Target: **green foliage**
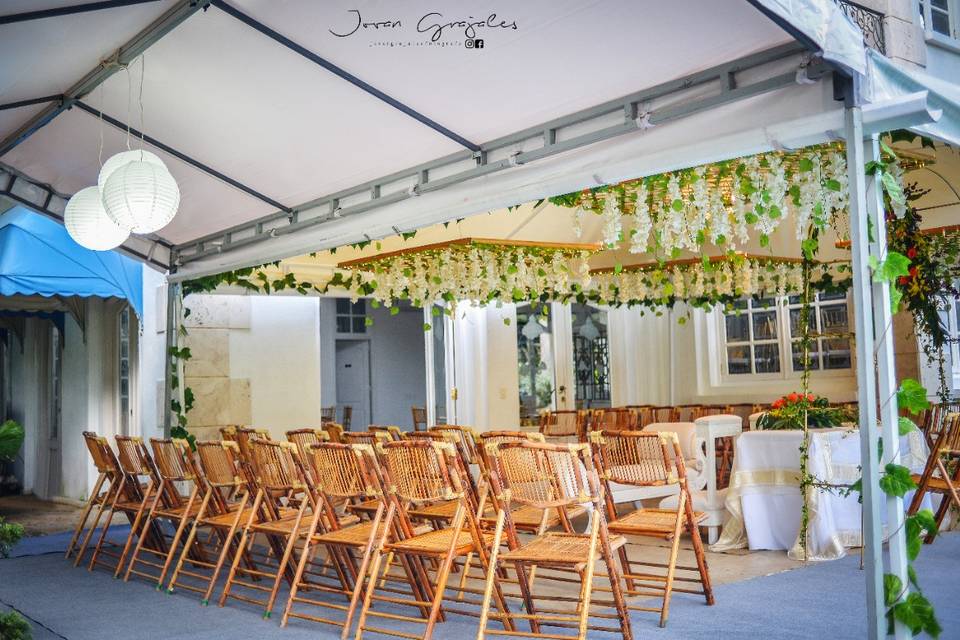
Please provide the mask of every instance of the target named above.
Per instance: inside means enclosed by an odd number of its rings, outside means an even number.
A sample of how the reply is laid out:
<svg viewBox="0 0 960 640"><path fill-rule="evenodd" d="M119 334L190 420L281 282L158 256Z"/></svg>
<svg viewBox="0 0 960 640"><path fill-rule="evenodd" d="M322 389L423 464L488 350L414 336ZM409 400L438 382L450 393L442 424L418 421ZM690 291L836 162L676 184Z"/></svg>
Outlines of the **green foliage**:
<svg viewBox="0 0 960 640"><path fill-rule="evenodd" d="M4 558L8 558L11 551L15 545L19 543L24 534L24 530L22 526L16 523L8 523L4 522L4 518L0 516L0 557ZM0 638L4 638L1 634Z"/></svg>
<svg viewBox="0 0 960 640"><path fill-rule="evenodd" d="M886 258L880 264L874 256L869 256L869 264L874 273L874 282L880 282L893 283L898 278L909 274L909 267L911 260L907 257L895 251L888 251Z"/></svg>
<svg viewBox="0 0 960 640"><path fill-rule="evenodd" d="M917 485L913 480L909 469L905 466L889 463L885 465L884 472L879 481L880 488L884 493L902 498L907 492L916 489Z"/></svg>
<svg viewBox="0 0 960 640"><path fill-rule="evenodd" d="M902 409L904 409L915 415L930 407L930 403L927 397L927 391L920 383L913 379L908 378L903 381L897 393L898 406Z"/></svg>
<svg viewBox="0 0 960 640"><path fill-rule="evenodd" d="M22 426L14 420L8 420L0 424L0 462L7 461L13 461L18 453L25 439L25 432Z"/></svg>
<svg viewBox="0 0 960 640"><path fill-rule="evenodd" d="M898 420L898 435L903 436L917 429L917 425L910 419L906 417L901 416Z"/></svg>
<svg viewBox="0 0 960 640"><path fill-rule="evenodd" d="M30 625L17 611L11 611L6 613L0 613L0 639L5 640L32 640L32 634Z"/></svg>

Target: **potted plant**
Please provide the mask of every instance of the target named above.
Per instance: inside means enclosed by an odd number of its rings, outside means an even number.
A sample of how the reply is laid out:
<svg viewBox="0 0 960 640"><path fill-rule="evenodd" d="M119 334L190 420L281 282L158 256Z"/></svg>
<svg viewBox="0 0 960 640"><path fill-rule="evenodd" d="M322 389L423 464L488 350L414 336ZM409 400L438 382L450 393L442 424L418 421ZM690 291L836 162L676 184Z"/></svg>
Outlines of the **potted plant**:
<svg viewBox="0 0 960 640"><path fill-rule="evenodd" d="M810 393L804 394L794 392L786 395L774 401L770 409L760 416L757 422L759 428L765 430L802 430L804 426L804 416L806 416L806 428L825 428L838 427L845 423L856 421L856 416L848 409L831 406L827 398Z"/></svg>

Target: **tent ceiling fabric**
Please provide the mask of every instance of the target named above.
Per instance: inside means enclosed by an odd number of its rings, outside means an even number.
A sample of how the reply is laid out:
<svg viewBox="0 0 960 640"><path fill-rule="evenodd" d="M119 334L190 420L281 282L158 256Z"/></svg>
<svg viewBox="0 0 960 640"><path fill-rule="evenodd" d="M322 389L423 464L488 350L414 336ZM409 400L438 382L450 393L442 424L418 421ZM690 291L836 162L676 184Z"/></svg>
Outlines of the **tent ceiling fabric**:
<svg viewBox="0 0 960 640"><path fill-rule="evenodd" d="M464 19L486 20L489 11L471 2L409 2L393 6L372 1L230 0L230 5L470 141L483 144L531 126L729 61L790 43L794 38L754 5L759 5L821 46L828 56L854 66L859 33L828 0L760 0L723 3L722 13L712 0L614 3L536 0L504 7L490 26L476 27L483 49L466 48L464 27L446 26L432 45L433 26ZM471 155L460 145L213 6L190 17L147 50L143 88L144 120L139 116L140 62L112 76L82 100L289 207L453 153ZM61 92L175 3L164 1L0 27L0 52L6 61L0 80L0 103ZM75 108L59 116L0 160L65 194L96 182L101 131L104 159L126 148L123 132ZM691 129L700 139L685 136L690 118L569 153L582 169L613 158L604 151L632 142L631 152L665 153L710 136L737 133L725 116L757 126L821 111L830 104L823 91L796 86L775 98L750 98L753 109L723 107ZM180 186L183 198L177 219L157 235L178 245L273 213L276 208L153 148L164 159ZM426 194L413 205L401 202L362 216L367 230L436 221ZM492 180L476 179L459 188L458 202L472 214L498 199L481 192L497 185ZM548 159L506 172L527 171L512 184L559 175L561 165ZM0 136L11 132L39 108L34 106L0 111ZM336 236L338 224L323 223L323 233L305 234L277 252ZM360 27L348 36L358 22L389 22L392 26ZM31 11L69 3L30 3ZM257 261L256 250L229 260ZM638 160L639 167L676 168ZM530 183L510 193L534 193ZM553 182L580 188L569 177ZM827 23L841 28L825 32Z"/></svg>

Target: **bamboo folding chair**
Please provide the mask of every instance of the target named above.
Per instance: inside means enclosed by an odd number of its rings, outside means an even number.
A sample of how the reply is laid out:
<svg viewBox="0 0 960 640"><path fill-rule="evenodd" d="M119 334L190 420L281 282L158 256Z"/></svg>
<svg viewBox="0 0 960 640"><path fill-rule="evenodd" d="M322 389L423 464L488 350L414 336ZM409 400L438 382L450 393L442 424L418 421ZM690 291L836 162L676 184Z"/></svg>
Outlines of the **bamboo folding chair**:
<svg viewBox="0 0 960 640"><path fill-rule="evenodd" d="M506 442L489 447L487 453L494 463L491 475L491 491L505 507L498 512L477 639L502 635L548 638L571 637L545 631L544 627L575 629L577 638L585 639L589 630L619 633L626 640L632 639L632 632L613 551L626 543L622 536L611 537L604 517L600 483L591 457L589 444L559 445L526 441ZM513 503L544 510L591 506L590 533L547 532L521 544L511 512ZM523 613L490 614L490 596L499 579L498 568L514 566L523 602ZM531 572L538 567L576 572L580 577L580 590L577 597L549 594L538 595L533 590ZM596 562L604 561L612 601L595 601L593 597ZM529 624L530 632L512 632L512 623L523 620ZM487 628L490 617L506 625L504 631ZM602 625L603 620L620 622L615 626ZM540 606L540 600L548 600L554 606ZM505 541L508 548L502 551L501 543Z"/></svg>
<svg viewBox="0 0 960 640"><path fill-rule="evenodd" d="M451 444L454 448L457 465L450 471L459 474L461 485L468 494L475 507L475 512L482 513L486 505L484 497L480 493L478 486L469 470L469 464L460 442L459 433L449 430L436 429L427 431L404 433L404 439L415 441L420 440ZM435 528L440 528L452 522L459 504L458 500L447 500L431 504L425 504L409 509L407 513L411 519L430 522Z"/></svg>
<svg viewBox="0 0 960 640"><path fill-rule="evenodd" d="M352 406L348 405L344 405L342 409L342 418L341 423L345 431L350 431L352 424Z"/></svg>
<svg viewBox="0 0 960 640"><path fill-rule="evenodd" d="M201 488L191 456L190 444L185 440L163 439L150 439L158 481L150 501L150 506L144 517L143 530L155 530L160 538L164 538L164 523L173 528L174 533L168 543L157 545L148 541L148 536L139 536L124 576L124 581L128 581L131 575L136 575L155 582L157 591L162 589L172 562L179 550L180 541L186 529L198 512L200 503L197 498ZM188 496L181 495L177 484L189 483L191 487ZM196 553L200 560L206 560L201 548L194 549L186 548L183 553ZM147 572L146 566L157 570L157 574ZM142 554L148 554L151 559L144 558Z"/></svg>
<svg viewBox="0 0 960 640"><path fill-rule="evenodd" d="M629 605L630 610L660 612L660 626L665 627L668 618L670 598L673 591L704 595L709 606L715 603L698 524L707 515L694 512L687 482L683 456L677 435L671 432L635 432L593 432L590 437L595 447L595 459L605 485L605 504L609 530L616 534L657 538L672 542L666 564L629 559L627 546L621 547L618 551L628 596L661 597L660 608ZM660 486L674 484L679 486L678 509L635 509L623 515L618 514L610 488L612 482L637 486ZM696 567L677 565L681 533L686 528L692 539ZM674 587L674 581L701 584L701 591ZM665 569L665 574L653 573L656 569ZM677 569L685 572L683 576L676 576Z"/></svg>
<svg viewBox="0 0 960 640"><path fill-rule="evenodd" d="M278 442L261 439L251 439L250 444L255 475L256 492L249 517L243 529L238 553L234 554L229 574L218 604L222 607L229 598L264 607L263 618L270 618L282 579L293 582L293 571L289 564L296 543L307 531L310 522L303 519L309 507L316 509L315 498L308 486L308 477L299 460L295 444L288 442ZM250 553L258 535L265 538L276 562L276 566L240 567L244 553ZM245 594L233 593L235 585L249 590L268 593L267 600L258 600ZM240 577L253 580L264 579L273 580L271 589Z"/></svg>
<svg viewBox="0 0 960 640"><path fill-rule="evenodd" d="M197 441L196 448L198 467L204 489L203 498L168 586L168 593L172 593L178 587L201 594L201 605L207 605L223 566L239 548L238 533L243 522L250 517L252 511L248 507L250 497L240 464L238 444L232 441ZM256 567L249 553L242 559L251 569ZM192 555L188 552L196 545L202 547L202 553ZM200 535L201 528L208 530L210 534L206 538ZM208 574L198 573L198 569L210 570Z"/></svg>
<svg viewBox="0 0 960 640"><path fill-rule="evenodd" d="M79 549L78 554L82 555L89 537L96 528L114 493L120 489L120 481L121 473L119 465L107 439L92 432L84 431L82 435L89 453L98 472L97 479L82 512L65 554L65 558L69 558L75 549ZM83 537L85 541L82 546L78 546L93 508L97 506L97 513L89 529L89 534Z"/></svg>
<svg viewBox="0 0 960 640"><path fill-rule="evenodd" d="M307 453L318 479L315 486L320 500L311 520L281 623L285 627L290 617L343 627L342 637L347 638L369 572L372 550L380 535L390 536L383 526L389 508L382 489L373 447L369 445L350 445L338 443L308 444ZM338 513L336 505L351 500L377 500L379 507L370 521L356 524ZM319 548L324 548L334 572L318 574L307 570ZM409 591L422 599L422 589L411 564L406 561L404 580ZM343 620L304 613L304 604L343 613ZM330 602L305 595L300 591L336 594L350 603ZM421 607L422 616L427 614L426 607Z"/></svg>
<svg viewBox="0 0 960 640"><path fill-rule="evenodd" d="M487 569L490 535L481 532L475 512L476 508L460 481L463 471L452 472L459 464L453 444L420 439L385 443L378 446L389 504L383 527L384 532L395 532L398 539L392 540L385 535L380 536L373 548L370 574L358 623L356 638L361 639L364 631L407 638L431 638L437 622L445 620L446 613L474 615L467 611L443 606L448 580L456 559L470 555L477 557L483 570ZM427 607L426 619L371 609L376 591L385 589L379 577L384 554L394 555L416 567L423 567L424 560L438 564L431 582L425 569L419 573L421 591L413 593L413 598L389 597L389 602L415 608L421 612ZM455 500L458 504L451 526L417 534L407 516L406 507L439 502ZM368 625L369 616L425 624L424 632L419 635ZM496 605L502 614L508 610L500 587L497 583L487 590L495 592ZM507 619L508 628L512 629L512 623Z"/></svg>
<svg viewBox="0 0 960 640"><path fill-rule="evenodd" d="M427 411L425 407L412 406L411 409L413 427L414 431L421 431L427 429Z"/></svg>
<svg viewBox="0 0 960 640"><path fill-rule="evenodd" d="M342 442L348 444L363 444L374 447L379 443L383 443L393 441L391 434L382 430L380 431L366 431L358 432L344 431L342 434ZM375 500L363 500L361 501L353 501L346 507L349 511L355 514L363 516L370 517L375 513L379 505L379 501Z"/></svg>
<svg viewBox="0 0 960 640"><path fill-rule="evenodd" d="M940 403L932 406L926 410L921 426L921 429L927 441L928 446L932 447L939 437L949 415L960 412L960 403Z"/></svg>
<svg viewBox="0 0 960 640"><path fill-rule="evenodd" d="M953 413L945 417L938 437L932 449L922 474L914 474L913 478L918 487L915 492L908 512L913 515L920 509L924 495L929 492L943 495L935 516L937 527L941 526L951 504L960 510L960 413ZM931 544L936 535L936 531L928 531L924 543Z"/></svg>
<svg viewBox="0 0 960 640"><path fill-rule="evenodd" d="M427 430L430 431L451 434L459 444L464 461L469 465L480 465L481 461L478 449L479 445L477 433L470 427L458 425L434 425Z"/></svg>
<svg viewBox="0 0 960 640"><path fill-rule="evenodd" d="M585 432L585 411L573 410L557 410L546 412L542 415L539 430L546 438L572 438L581 439Z"/></svg>
<svg viewBox="0 0 960 640"><path fill-rule="evenodd" d="M163 539L155 527L146 528L141 526L151 498L156 490L157 480L150 456L143 442L139 437L116 436L117 458L121 474L118 490L112 496L106 522L102 529L88 566L89 571L100 564L114 571L115 576L119 575L125 563L134 539L140 535L147 537L160 548L164 544ZM127 537L123 548L119 555L104 549L108 531L117 512L124 513L131 522L131 529ZM116 559L115 566L99 558L102 554ZM75 566L81 560L78 554Z"/></svg>
<svg viewBox="0 0 960 640"><path fill-rule="evenodd" d="M574 532L570 520L586 512L582 505L572 505L560 508L540 509L532 505L520 504L513 507L512 522L518 530L540 536L549 529L559 525L567 532ZM489 431L480 434L481 446L478 450L481 456L484 479L489 484L495 461L489 454L492 447L508 442L518 442L527 441L543 443L545 439L541 433L516 431ZM488 527L495 527L496 515L482 515L481 522ZM494 493L487 493L496 512L502 510L503 506Z"/></svg>
<svg viewBox="0 0 960 640"><path fill-rule="evenodd" d="M321 407L320 414L321 423L336 422L336 406Z"/></svg>
<svg viewBox="0 0 960 640"><path fill-rule="evenodd" d="M651 414L651 419L653 423L662 422L675 422L679 421L680 410L674 406L650 406Z"/></svg>
<svg viewBox="0 0 960 640"><path fill-rule="evenodd" d="M287 431L286 436L288 441L296 445L298 454L300 457L302 466L309 472L312 472L310 464L308 460L306 451L309 445L316 444L329 440L329 436L326 430L320 429L311 429L307 428Z"/></svg>

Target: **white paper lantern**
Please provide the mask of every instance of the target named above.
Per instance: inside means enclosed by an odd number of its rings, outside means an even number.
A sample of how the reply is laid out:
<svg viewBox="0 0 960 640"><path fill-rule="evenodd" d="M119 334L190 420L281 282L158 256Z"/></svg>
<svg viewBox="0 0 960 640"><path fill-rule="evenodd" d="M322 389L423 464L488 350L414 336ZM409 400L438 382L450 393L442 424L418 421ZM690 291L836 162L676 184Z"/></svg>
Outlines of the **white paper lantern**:
<svg viewBox="0 0 960 640"><path fill-rule="evenodd" d="M112 249L123 243L129 237L129 231L117 225L106 213L103 206L99 187L91 186L76 193L67 203L64 213L64 224L69 234L77 243L86 248L99 251Z"/></svg>
<svg viewBox="0 0 960 640"><path fill-rule="evenodd" d="M158 230L167 225L175 216L179 205L180 193L176 181L164 167L145 161L131 161L113 171L106 181L102 194L103 204L108 216L120 225L129 227L133 233L150 233Z"/></svg>
<svg viewBox="0 0 960 640"><path fill-rule="evenodd" d="M109 158L103 165L98 176L98 186L102 194L106 181L115 170L128 163L134 161L148 162L164 168L166 171L166 166L160 158L151 152L140 149L136 150L130 150L116 154Z"/></svg>

